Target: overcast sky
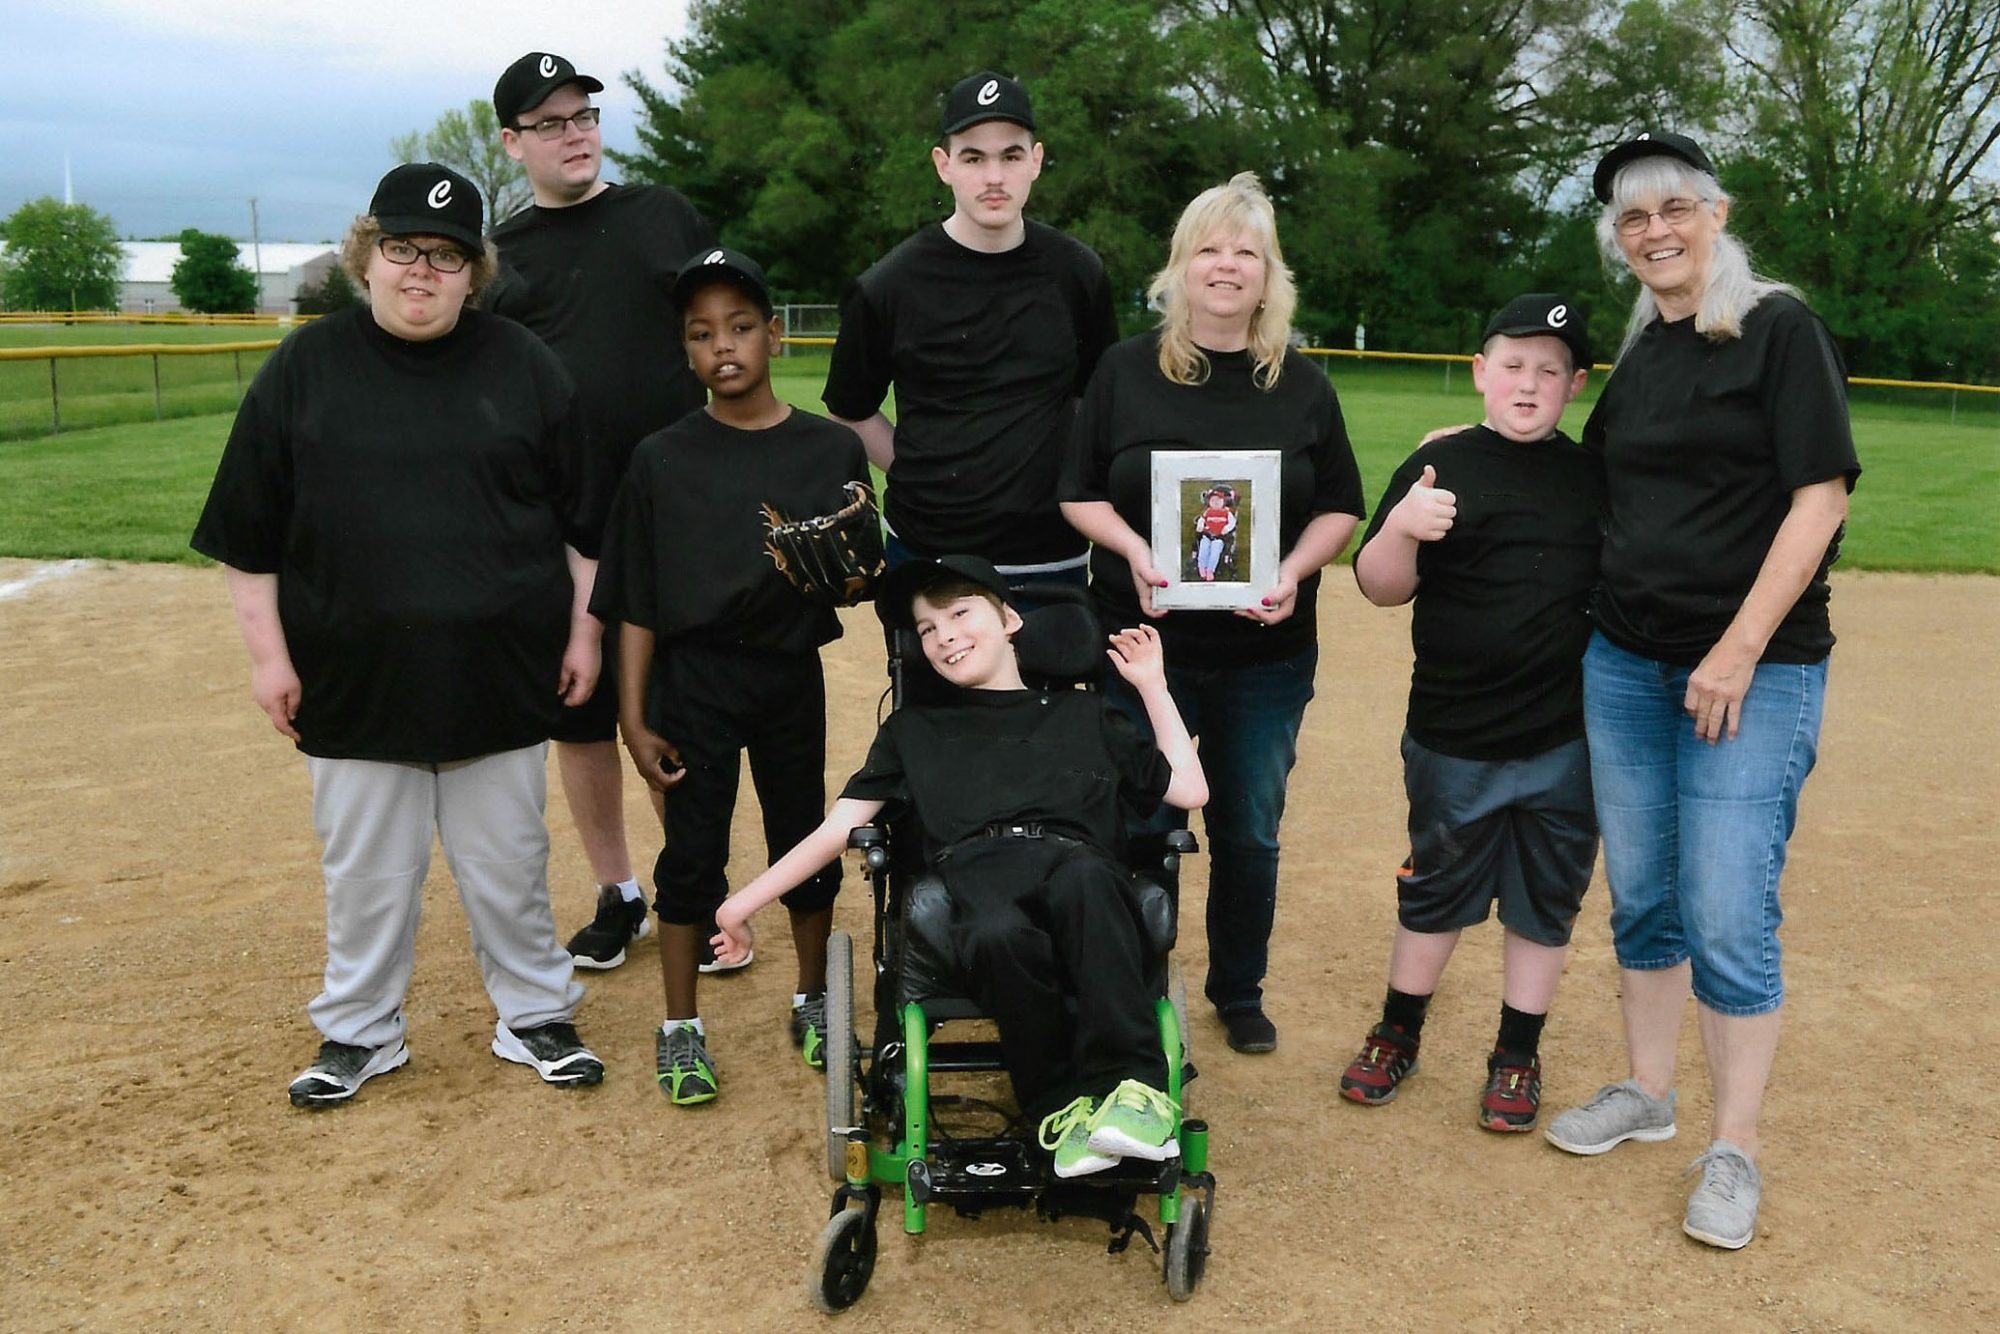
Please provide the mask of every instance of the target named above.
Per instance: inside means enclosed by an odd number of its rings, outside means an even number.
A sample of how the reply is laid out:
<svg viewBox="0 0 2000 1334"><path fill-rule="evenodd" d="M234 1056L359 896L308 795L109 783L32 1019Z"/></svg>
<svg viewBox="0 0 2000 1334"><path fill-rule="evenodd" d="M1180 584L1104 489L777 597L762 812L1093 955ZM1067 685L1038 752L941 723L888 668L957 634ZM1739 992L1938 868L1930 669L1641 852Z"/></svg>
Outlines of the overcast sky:
<svg viewBox="0 0 2000 1334"><path fill-rule="evenodd" d="M657 87L664 83L664 40L683 31L686 0L431 0L427 3L339 0L8 0L9 77L0 116L0 218L33 197L63 197L66 154L73 198L109 215L124 237L172 235L188 225L248 240L253 195L264 241L336 240L393 162L388 143L397 135L429 127L442 111L490 96L494 80L511 60L529 50L553 50L604 82L605 142L609 148L632 150L637 104L618 77L635 68Z"/></svg>

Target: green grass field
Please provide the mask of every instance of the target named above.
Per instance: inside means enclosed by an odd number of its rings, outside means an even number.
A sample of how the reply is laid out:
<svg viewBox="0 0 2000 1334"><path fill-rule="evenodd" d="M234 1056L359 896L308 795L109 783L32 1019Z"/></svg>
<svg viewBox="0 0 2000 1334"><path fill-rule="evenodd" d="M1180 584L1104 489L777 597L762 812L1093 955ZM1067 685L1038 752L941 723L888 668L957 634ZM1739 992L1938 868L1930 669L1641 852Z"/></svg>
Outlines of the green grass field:
<svg viewBox="0 0 2000 1334"><path fill-rule="evenodd" d="M52 396L49 359L0 360L0 440L28 438L49 434L58 409L64 431L153 420L186 417L232 411L267 352L160 356L159 360L159 401L156 410L152 357L138 356L61 359L55 363L56 386ZM0 326L0 350L144 343L188 345L269 341L281 332L270 326L124 325L10 325Z"/></svg>
<svg viewBox="0 0 2000 1334"><path fill-rule="evenodd" d="M225 412L154 423L148 368L142 422L0 441L0 555L40 558L92 557L133 560L199 562L186 546L232 418ZM1943 394L1856 389L1852 419L1865 474L1853 500L1842 568L2000 574L2000 396L1961 396L1955 421ZM1371 508L1393 469L1428 428L1477 418L1479 404L1463 367L1454 367L1448 392L1439 366L1357 364L1341 361L1331 367L1361 468ZM827 358L816 352L784 358L774 365L774 385L787 401L816 411ZM1564 419L1571 434L1580 429L1594 385ZM174 329L159 332L204 336L217 330ZM45 397L47 363L39 363ZM234 404L233 384L222 407Z"/></svg>

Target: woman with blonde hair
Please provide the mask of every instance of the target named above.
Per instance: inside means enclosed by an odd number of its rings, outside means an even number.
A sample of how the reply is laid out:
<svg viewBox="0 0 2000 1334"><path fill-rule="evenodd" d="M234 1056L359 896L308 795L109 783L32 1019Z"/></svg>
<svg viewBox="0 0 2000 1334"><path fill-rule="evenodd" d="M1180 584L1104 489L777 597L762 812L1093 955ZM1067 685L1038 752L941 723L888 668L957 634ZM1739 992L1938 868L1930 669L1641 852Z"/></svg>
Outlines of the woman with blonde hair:
<svg viewBox="0 0 2000 1334"><path fill-rule="evenodd" d="M1359 474L1335 395L1325 374L1289 346L1296 294L1279 246L1274 209L1254 175L1246 172L1200 194L1182 211L1166 263L1150 287L1160 326L1106 352L1081 401L1060 492L1065 518L1092 542L1091 577L1096 606L1108 631L1152 622L1164 641L1170 691L1198 744L1213 794L1205 814L1209 858L1207 999L1216 1007L1235 1051L1264 1052L1276 1047L1276 1028L1264 1012L1263 989L1278 881L1278 833L1299 727L1313 691L1318 652L1315 607L1321 569L1342 552L1363 512ZM1160 453L1275 450L1282 459L1278 515L1280 562L1271 587L1255 604L1243 610L1160 609L1153 595L1181 573L1151 548L1154 457ZM1112 681L1112 696L1143 729L1145 713Z"/></svg>
<svg viewBox="0 0 2000 1334"><path fill-rule="evenodd" d="M1568 1153L1599 1155L1628 1140L1659 1141L1675 1136L1674 1067L1685 1002L1692 992L1713 1095L1712 1133L1682 1227L1695 1240L1735 1250L1753 1239L1760 1198L1758 1119L1778 1036L1781 1001L1779 882L1801 789L1816 756L1830 647L1827 570L1837 556L1849 492L1860 471L1849 430L1843 364L1826 328L1790 288L1755 276L1742 245L1725 230L1731 206L1704 151L1689 138L1656 131L1611 150L1594 172L1604 254L1636 276L1640 290L1619 358L1582 435L1604 464L1609 521L1584 668L1585 722L1607 875L1630 1075L1550 1122L1546 1137Z"/></svg>

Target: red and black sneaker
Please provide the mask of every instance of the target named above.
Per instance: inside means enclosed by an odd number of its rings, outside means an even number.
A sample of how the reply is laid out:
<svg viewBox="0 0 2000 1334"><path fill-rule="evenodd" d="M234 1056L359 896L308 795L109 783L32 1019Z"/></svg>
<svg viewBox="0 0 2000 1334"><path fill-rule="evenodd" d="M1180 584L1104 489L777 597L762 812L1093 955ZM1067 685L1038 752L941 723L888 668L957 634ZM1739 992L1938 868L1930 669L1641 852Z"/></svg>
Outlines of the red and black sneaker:
<svg viewBox="0 0 2000 1334"><path fill-rule="evenodd" d="M1541 1082L1541 1073L1538 1055L1522 1065L1516 1057L1496 1049L1488 1058L1489 1077L1480 1102L1479 1122L1482 1127L1497 1132L1518 1133L1532 1130L1538 1117Z"/></svg>
<svg viewBox="0 0 2000 1334"><path fill-rule="evenodd" d="M1416 1071L1419 1040L1406 1035L1401 1028L1385 1023L1378 1023L1370 1032L1360 1052L1341 1076L1339 1090L1342 1096L1365 1105L1378 1105L1393 1100L1402 1079Z"/></svg>

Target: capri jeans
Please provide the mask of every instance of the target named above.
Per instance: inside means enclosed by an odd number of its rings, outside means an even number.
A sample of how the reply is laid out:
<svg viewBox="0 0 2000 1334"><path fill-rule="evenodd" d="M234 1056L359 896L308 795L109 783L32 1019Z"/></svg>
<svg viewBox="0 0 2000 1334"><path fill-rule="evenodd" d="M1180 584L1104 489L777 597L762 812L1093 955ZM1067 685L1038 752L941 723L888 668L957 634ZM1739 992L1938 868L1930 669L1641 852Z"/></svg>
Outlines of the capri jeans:
<svg viewBox="0 0 2000 1334"><path fill-rule="evenodd" d="M1779 885L1803 783L1815 763L1828 664L1759 664L1743 703L1738 736L1709 743L1699 739L1682 705L1692 669L1627 653L1596 633L1584 659L1585 716L1597 810L1612 901L1611 923L1619 965L1629 970L1661 970L1690 961L1694 997L1717 1014L1742 1017L1770 1013L1782 1005Z"/></svg>

